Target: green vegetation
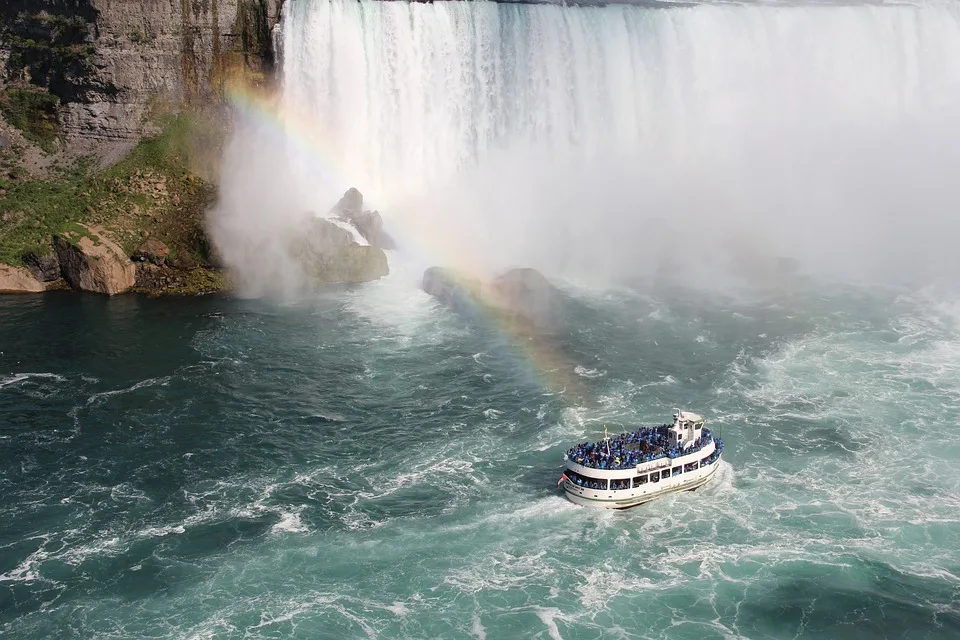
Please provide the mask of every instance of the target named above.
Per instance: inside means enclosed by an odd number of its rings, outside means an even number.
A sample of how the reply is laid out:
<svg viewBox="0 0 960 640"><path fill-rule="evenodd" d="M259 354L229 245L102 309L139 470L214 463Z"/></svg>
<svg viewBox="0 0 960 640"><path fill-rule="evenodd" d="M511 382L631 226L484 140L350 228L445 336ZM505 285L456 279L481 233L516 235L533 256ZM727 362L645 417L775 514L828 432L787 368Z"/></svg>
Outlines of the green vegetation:
<svg viewBox="0 0 960 640"><path fill-rule="evenodd" d="M43 91L22 89L13 89L0 93L0 111L8 123L22 131L27 139L35 143L48 153L53 151L58 135L57 110L59 98Z"/></svg>
<svg viewBox="0 0 960 640"><path fill-rule="evenodd" d="M6 66L8 76L15 77L24 70L28 70L31 84L47 89L63 101L71 101L88 81L94 67L92 60L96 48L88 41L88 34L94 23L88 17L66 13L54 13L44 10L37 12L19 12L9 24L4 25L2 35L10 51Z"/></svg>
<svg viewBox="0 0 960 640"><path fill-rule="evenodd" d="M209 250L203 227L203 214L216 193L211 185L190 170L192 142L204 132L201 124L195 117L179 116L167 119L161 135L142 141L124 160L102 172L94 172L91 161L83 160L45 180L29 179L11 180L5 196L0 197L0 264L22 264L24 254L32 252L42 255L49 253L52 235L76 229L75 222L103 226L129 255L147 235L153 235L201 263L207 260Z"/></svg>
<svg viewBox="0 0 960 640"><path fill-rule="evenodd" d="M137 29L133 29L128 35L130 42L134 44L144 44L152 42L154 39L153 35L144 31Z"/></svg>

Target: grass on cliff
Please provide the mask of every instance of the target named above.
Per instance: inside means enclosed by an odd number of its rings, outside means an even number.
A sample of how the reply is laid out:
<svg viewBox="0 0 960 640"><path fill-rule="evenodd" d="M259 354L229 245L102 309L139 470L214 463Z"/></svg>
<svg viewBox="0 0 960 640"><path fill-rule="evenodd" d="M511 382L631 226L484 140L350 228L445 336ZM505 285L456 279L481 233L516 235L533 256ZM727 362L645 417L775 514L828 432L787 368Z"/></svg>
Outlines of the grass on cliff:
<svg viewBox="0 0 960 640"><path fill-rule="evenodd" d="M49 153L53 152L59 131L57 119L58 98L43 91L20 89L13 89L0 93L0 110L7 122L21 131L27 139L33 142Z"/></svg>
<svg viewBox="0 0 960 640"><path fill-rule="evenodd" d="M191 171L190 156L201 124L192 116L178 116L167 119L162 133L141 143L122 161L102 172L95 172L88 160L60 170L48 180L23 179L7 180L7 194L0 197L0 264L22 264L24 256L32 252L41 255L51 254L51 237L77 223L103 226L129 255L147 235L154 235L178 250L190 254L198 261L205 261L208 250L203 225L204 212L215 195L213 187Z"/></svg>

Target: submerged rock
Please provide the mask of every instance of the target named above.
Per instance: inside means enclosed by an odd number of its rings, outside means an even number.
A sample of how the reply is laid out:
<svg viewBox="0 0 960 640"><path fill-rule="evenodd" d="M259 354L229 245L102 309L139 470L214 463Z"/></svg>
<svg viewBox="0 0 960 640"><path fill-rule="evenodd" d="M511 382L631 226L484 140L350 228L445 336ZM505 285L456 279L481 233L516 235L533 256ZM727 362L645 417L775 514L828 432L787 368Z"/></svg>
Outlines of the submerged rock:
<svg viewBox="0 0 960 640"><path fill-rule="evenodd" d="M63 277L74 289L111 295L127 292L135 285L136 268L119 246L107 238L104 231L99 228L75 224L73 228L55 237L54 244Z"/></svg>
<svg viewBox="0 0 960 640"><path fill-rule="evenodd" d="M43 292L45 288L44 284L33 276L27 269L20 268L7 265L0 265L0 293L36 293Z"/></svg>
<svg viewBox="0 0 960 640"><path fill-rule="evenodd" d="M421 285L424 291L458 312L469 312L474 310L481 297L481 281L462 272L439 267L430 267L424 273Z"/></svg>
<svg viewBox="0 0 960 640"><path fill-rule="evenodd" d="M508 271L493 281L490 296L498 306L542 326L553 325L557 320L561 312L561 294L538 270L530 268L519 268Z"/></svg>
<svg viewBox="0 0 960 640"><path fill-rule="evenodd" d="M562 295L540 272L530 268L511 269L493 280L485 281L459 271L437 267L431 267L425 271L421 285L424 291L458 312L471 312L481 309L492 310L504 319L520 322L539 329L552 329L559 321L562 311Z"/></svg>

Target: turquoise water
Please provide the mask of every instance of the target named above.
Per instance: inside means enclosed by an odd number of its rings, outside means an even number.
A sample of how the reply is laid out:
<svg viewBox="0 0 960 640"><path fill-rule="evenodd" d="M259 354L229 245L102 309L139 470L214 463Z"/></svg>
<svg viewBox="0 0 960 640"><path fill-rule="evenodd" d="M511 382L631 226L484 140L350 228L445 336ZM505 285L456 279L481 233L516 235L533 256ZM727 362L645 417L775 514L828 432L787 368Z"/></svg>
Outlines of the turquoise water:
<svg viewBox="0 0 960 640"><path fill-rule="evenodd" d="M601 293L569 288L565 330L531 349L491 324L458 318L396 276L383 281L286 306L218 297L175 300L57 294L0 298L0 553L0 636L12 638L732 638L948 638L960 635L960 341L960 306L931 291L908 293L850 288L741 299L677 292L619 290ZM620 513L570 505L555 488L566 446L600 435L604 426L662 422L676 405L702 413L726 441L723 467L712 485ZM552 355L553 373L540 370L531 353Z"/></svg>

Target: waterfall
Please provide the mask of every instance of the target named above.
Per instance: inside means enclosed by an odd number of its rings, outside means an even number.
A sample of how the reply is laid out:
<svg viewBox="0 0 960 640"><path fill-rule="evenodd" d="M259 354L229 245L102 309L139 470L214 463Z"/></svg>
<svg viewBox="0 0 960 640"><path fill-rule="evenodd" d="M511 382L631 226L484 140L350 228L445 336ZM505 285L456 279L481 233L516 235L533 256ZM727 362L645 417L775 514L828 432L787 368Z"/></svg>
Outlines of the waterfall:
<svg viewBox="0 0 960 640"><path fill-rule="evenodd" d="M560 5L446 1L422 3L339 0L297 0L286 4L279 40L282 47L282 103L308 121L313 144L294 164L299 187L322 206L349 186L358 186L390 221L391 210L417 209L418 221L496 264L523 263L559 270L631 271L639 239L649 240L665 227L718 244L717 227L810 262L845 268L865 265L878 250L946 234L943 220L960 206L960 189L953 177L960 163L960 11L956 3L888 4L735 4L564 6Z"/></svg>

